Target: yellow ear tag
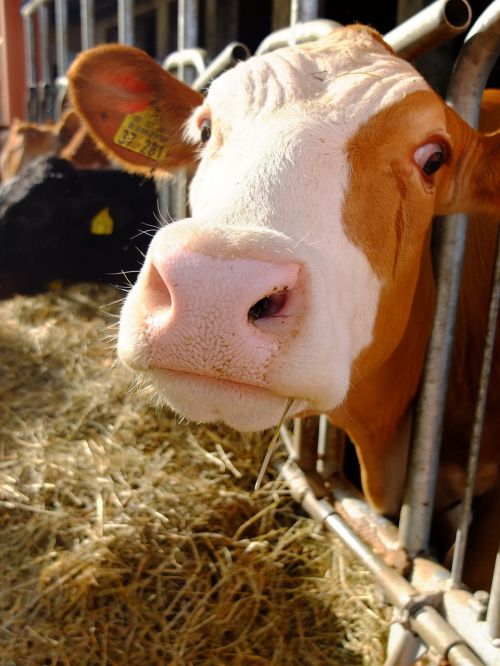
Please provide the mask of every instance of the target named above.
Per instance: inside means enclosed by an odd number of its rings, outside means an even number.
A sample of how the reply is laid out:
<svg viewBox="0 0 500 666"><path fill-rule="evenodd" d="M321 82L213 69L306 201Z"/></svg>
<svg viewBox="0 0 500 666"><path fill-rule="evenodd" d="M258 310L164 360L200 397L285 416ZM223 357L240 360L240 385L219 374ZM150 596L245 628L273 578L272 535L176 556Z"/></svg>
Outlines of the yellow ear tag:
<svg viewBox="0 0 500 666"><path fill-rule="evenodd" d="M109 211L108 207L102 209L92 218L91 223L90 230L91 234L98 235L111 235L113 232L114 223Z"/></svg>
<svg viewBox="0 0 500 666"><path fill-rule="evenodd" d="M168 134L166 128L162 126L161 120L158 111L152 107L148 107L143 111L126 115L113 139L114 143L121 147L156 161L164 158L168 151Z"/></svg>

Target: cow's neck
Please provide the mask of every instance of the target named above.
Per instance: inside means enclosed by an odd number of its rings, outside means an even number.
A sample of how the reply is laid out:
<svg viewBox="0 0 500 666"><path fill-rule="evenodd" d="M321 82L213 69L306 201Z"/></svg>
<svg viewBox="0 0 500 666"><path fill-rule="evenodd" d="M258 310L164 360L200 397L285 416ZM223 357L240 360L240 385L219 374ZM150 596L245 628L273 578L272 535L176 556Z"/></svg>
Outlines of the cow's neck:
<svg viewBox="0 0 500 666"><path fill-rule="evenodd" d="M411 425L411 402L417 391L434 312L435 288L430 253L424 251L418 280L407 326L399 343L387 360L351 389L344 403L329 414L332 423L345 430L355 445L361 464L363 489L370 502L381 512L393 514L399 510L404 482Z"/></svg>

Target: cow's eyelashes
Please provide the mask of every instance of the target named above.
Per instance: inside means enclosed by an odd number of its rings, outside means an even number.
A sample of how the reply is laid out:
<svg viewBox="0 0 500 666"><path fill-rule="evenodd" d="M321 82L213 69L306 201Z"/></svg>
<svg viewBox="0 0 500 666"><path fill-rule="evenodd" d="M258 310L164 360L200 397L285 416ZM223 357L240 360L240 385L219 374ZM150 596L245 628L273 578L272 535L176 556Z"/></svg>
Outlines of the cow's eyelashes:
<svg viewBox="0 0 500 666"><path fill-rule="evenodd" d="M212 123L210 118L206 118L201 121L200 128L200 135L202 143L206 143L210 139L212 131Z"/></svg>
<svg viewBox="0 0 500 666"><path fill-rule="evenodd" d="M442 144L435 142L431 142L419 147L414 154L414 160L421 170L425 177L429 177L436 173L446 160L447 154L447 150Z"/></svg>

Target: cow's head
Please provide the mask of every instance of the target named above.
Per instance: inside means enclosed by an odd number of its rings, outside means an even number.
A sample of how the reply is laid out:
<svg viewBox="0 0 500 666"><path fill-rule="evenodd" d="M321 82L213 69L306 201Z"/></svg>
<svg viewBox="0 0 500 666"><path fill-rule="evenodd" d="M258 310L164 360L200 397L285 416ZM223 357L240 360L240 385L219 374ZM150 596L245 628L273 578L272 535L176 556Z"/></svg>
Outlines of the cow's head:
<svg viewBox="0 0 500 666"><path fill-rule="evenodd" d="M43 124L27 122L15 119L12 123L0 155L0 180L5 182L17 175L29 164L38 158L56 154L62 147L68 143L81 127L80 119L74 111L68 110L57 123L47 123Z"/></svg>
<svg viewBox="0 0 500 666"><path fill-rule="evenodd" d="M283 49L242 63L213 82L206 99L171 76L141 51L121 46L100 47L80 56L69 73L72 100L99 144L129 169L157 175L199 163L190 190L191 217L162 228L153 238L143 269L122 310L118 353L126 363L151 378L157 390L176 411L196 421L222 420L241 430L261 429L277 424L289 396L295 399L290 413L333 410L393 354L406 330L432 216L445 212L498 207L499 139L480 137L452 112L409 64L397 57L375 31L358 26L341 29L311 45Z"/></svg>

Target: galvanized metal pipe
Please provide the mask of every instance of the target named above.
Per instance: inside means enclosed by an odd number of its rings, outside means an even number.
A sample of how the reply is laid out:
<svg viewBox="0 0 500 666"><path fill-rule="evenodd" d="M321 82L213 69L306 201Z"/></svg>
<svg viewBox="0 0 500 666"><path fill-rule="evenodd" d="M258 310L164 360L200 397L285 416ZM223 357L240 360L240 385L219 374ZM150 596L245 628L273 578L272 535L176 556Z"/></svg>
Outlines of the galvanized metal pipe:
<svg viewBox="0 0 500 666"><path fill-rule="evenodd" d="M474 599L466 590L453 589L444 592L441 604L447 620L472 647L477 654L487 666L500 666L500 646L495 644L488 632L488 626L482 617L478 617L477 612L474 607Z"/></svg>
<svg viewBox="0 0 500 666"><path fill-rule="evenodd" d="M35 41L35 34L32 15L25 13L23 17L24 36L26 53L25 61L26 75L27 93L26 108L28 120L32 121L37 118L37 106L38 94L36 82L36 64Z"/></svg>
<svg viewBox="0 0 500 666"><path fill-rule="evenodd" d="M196 90L200 91L209 86L213 79L214 79L222 73L236 65L238 62L247 60L250 56L250 51L244 44L237 42L232 42L217 56L213 59L209 66L205 68L203 72L199 74L194 82L192 87Z"/></svg>
<svg viewBox="0 0 500 666"><path fill-rule="evenodd" d="M415 428L408 466L408 475L400 518L399 529L401 543L412 556L427 550L428 546L433 509L443 422L443 417L453 341L463 254L465 245L466 229L463 223L463 216L459 214L448 217L446 230L439 257L440 274L437 296L436 310L423 375L422 386L416 409Z"/></svg>
<svg viewBox="0 0 500 666"><path fill-rule="evenodd" d="M293 27L299 22L299 0L291 0L290 5L290 26Z"/></svg>
<svg viewBox="0 0 500 666"><path fill-rule="evenodd" d="M46 3L41 3L38 8L40 41L41 61L41 75L38 84L42 86L47 86L50 82L50 72L49 49L49 30L48 9Z"/></svg>
<svg viewBox="0 0 500 666"><path fill-rule="evenodd" d="M274 32L264 39L258 47L255 54L260 55L294 43L298 44L315 40L327 35L335 29L341 27L341 24L327 19L319 19L303 23L297 23L292 27L288 27Z"/></svg>
<svg viewBox="0 0 500 666"><path fill-rule="evenodd" d="M319 9L319 4L318 0L301 0L300 4L299 15L299 20L302 22L306 22L314 20L318 17Z"/></svg>
<svg viewBox="0 0 500 666"><path fill-rule="evenodd" d="M26 16L31 15L36 9L47 2L47 0L32 0L22 5L21 11L21 15Z"/></svg>
<svg viewBox="0 0 500 666"><path fill-rule="evenodd" d="M321 419L318 425L314 419L294 419L293 435L284 424L280 429L280 435L289 456L289 460L297 463L304 476L304 481L313 485L317 495L323 496L332 494L334 498L334 508L346 523L353 529L389 564L401 572L409 568L406 552L401 549L398 540L397 529L391 521L374 511L359 492L341 476L329 476L325 482L318 469L320 461L318 456L319 448L311 445L315 442L311 437L321 426ZM335 455L342 455L342 451L337 451ZM319 443L321 434L316 438Z"/></svg>
<svg viewBox="0 0 500 666"><path fill-rule="evenodd" d="M458 586L462 578L473 497L474 497L475 480L478 468L480 450L488 392L494 349L500 300L500 236L497 235L497 240L492 288L480 376L478 393L467 466L465 491L462 501L460 523L456 538L452 568L452 583Z"/></svg>
<svg viewBox="0 0 500 666"><path fill-rule="evenodd" d="M155 57L159 59L164 57L168 50L168 27L169 3L165 0L164 0L158 4L156 10L156 23L155 27L156 49Z"/></svg>
<svg viewBox="0 0 500 666"><path fill-rule="evenodd" d="M436 312L423 375L423 383L418 402L415 430L408 468L409 476L400 521L400 536L402 544L414 555L427 549L432 515L448 375L450 364L468 218L462 214L454 214L439 223L443 225L443 237L439 254L439 269ZM499 23L500 19L500 0L495 0L479 18L469 33L463 46L454 69L449 90L448 101L463 118L473 126L477 126L481 96L487 79L500 49Z"/></svg>
<svg viewBox="0 0 500 666"><path fill-rule="evenodd" d="M464 32L470 25L472 13L469 3L465 0L438 0L399 25L384 36L384 40L402 57L409 60L428 52L452 38Z"/></svg>
<svg viewBox="0 0 500 666"><path fill-rule="evenodd" d="M317 18L319 9L318 4L318 0L291 0L290 7L290 26L293 27L298 23L302 23L311 21Z"/></svg>
<svg viewBox="0 0 500 666"><path fill-rule="evenodd" d="M451 79L447 101L473 128L478 126L481 98L490 73L500 52L500 0L494 0L477 20L467 36L455 65Z"/></svg>
<svg viewBox="0 0 500 666"><path fill-rule="evenodd" d="M187 49L192 49L196 47L198 43L198 0L178 0L178 24L177 47L178 52L182 52ZM190 74L186 74L184 68L184 63L181 62L177 74L178 78L191 84L194 77Z"/></svg>
<svg viewBox="0 0 500 666"><path fill-rule="evenodd" d="M57 75L62 76L65 74L69 65L68 48L68 25L67 4L67 0L55 0L56 47L57 65Z"/></svg>
<svg viewBox="0 0 500 666"><path fill-rule="evenodd" d="M27 115L29 120L41 120L41 107L40 100L42 96L38 87L38 79L36 59L36 48L37 42L34 23L35 13L41 6L45 4L46 0L32 0L21 7L24 26L24 37L28 55L26 59L26 80L28 88Z"/></svg>
<svg viewBox="0 0 500 666"><path fill-rule="evenodd" d="M81 47L83 51L91 48L95 45L94 24L94 0L80 0L81 37Z"/></svg>
<svg viewBox="0 0 500 666"><path fill-rule="evenodd" d="M26 80L28 87L33 88L36 86L36 64L35 41L35 35L32 15L27 13L23 13L24 36L25 40L26 48L28 52L26 59L25 57L26 75Z"/></svg>
<svg viewBox="0 0 500 666"><path fill-rule="evenodd" d="M204 75L206 68L206 62L207 54L204 49L196 48L189 48L181 51L177 51L167 56L163 62L162 67L168 71L176 71L177 78L181 79L183 75L186 76L187 68L189 67L194 69L198 77Z"/></svg>
<svg viewBox="0 0 500 666"><path fill-rule="evenodd" d="M398 623L393 623L390 627L387 648L387 655L383 666L413 666L417 658L418 653L422 645L422 643L418 636Z"/></svg>
<svg viewBox="0 0 500 666"><path fill-rule="evenodd" d="M118 39L120 43L128 45L134 45L134 15L133 11L134 7L134 0L118 0Z"/></svg>
<svg viewBox="0 0 500 666"><path fill-rule="evenodd" d="M329 479L334 475L339 474L344 470L344 460L345 446L344 435L330 423L329 419L324 414L319 417L318 442L317 448L318 456L318 471L325 479Z"/></svg>
<svg viewBox="0 0 500 666"><path fill-rule="evenodd" d="M434 607L430 606L428 600L420 595L417 589L374 554L344 522L339 516L335 514L334 509L328 501L317 499L299 468L293 463L286 463L282 469L282 473L290 488L292 494L312 517L320 521L331 531L338 536L357 557L376 579L390 603L406 615L409 625L426 643L432 647L453 666L485 666L464 642L462 638L444 619Z"/></svg>
<svg viewBox="0 0 500 666"><path fill-rule="evenodd" d="M500 649L500 547L497 554L489 601L486 620L487 622L489 636L496 641L496 647Z"/></svg>
<svg viewBox="0 0 500 666"><path fill-rule="evenodd" d="M61 77L57 77L55 82L56 88L56 92L54 106L54 115L55 119L59 119L61 117L65 103L66 102L68 85L67 77L63 76Z"/></svg>

